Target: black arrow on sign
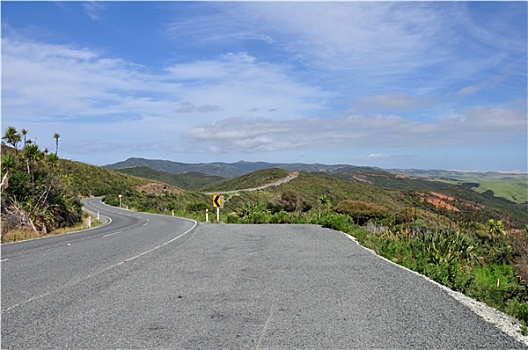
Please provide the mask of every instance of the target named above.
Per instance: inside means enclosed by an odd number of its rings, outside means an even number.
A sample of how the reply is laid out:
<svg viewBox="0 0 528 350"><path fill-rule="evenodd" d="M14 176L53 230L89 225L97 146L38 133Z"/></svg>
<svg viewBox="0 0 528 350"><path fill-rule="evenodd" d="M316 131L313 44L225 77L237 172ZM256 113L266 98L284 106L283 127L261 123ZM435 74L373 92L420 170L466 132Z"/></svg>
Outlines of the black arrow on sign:
<svg viewBox="0 0 528 350"><path fill-rule="evenodd" d="M220 200L221 202L221 197L220 195L216 195L213 200L213 201L215 205L215 207L220 207L222 206Z"/></svg>

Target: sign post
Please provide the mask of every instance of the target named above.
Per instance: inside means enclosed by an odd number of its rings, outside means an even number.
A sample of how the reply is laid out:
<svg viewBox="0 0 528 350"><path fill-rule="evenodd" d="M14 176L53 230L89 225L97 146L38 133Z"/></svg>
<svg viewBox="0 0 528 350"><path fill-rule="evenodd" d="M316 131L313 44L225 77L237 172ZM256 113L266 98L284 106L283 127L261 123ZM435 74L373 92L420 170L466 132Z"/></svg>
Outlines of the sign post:
<svg viewBox="0 0 528 350"><path fill-rule="evenodd" d="M223 208L224 198L224 197L219 194L213 194L212 197L212 203L214 208L216 208L217 220L218 223L220 220L219 214L220 212L219 208Z"/></svg>

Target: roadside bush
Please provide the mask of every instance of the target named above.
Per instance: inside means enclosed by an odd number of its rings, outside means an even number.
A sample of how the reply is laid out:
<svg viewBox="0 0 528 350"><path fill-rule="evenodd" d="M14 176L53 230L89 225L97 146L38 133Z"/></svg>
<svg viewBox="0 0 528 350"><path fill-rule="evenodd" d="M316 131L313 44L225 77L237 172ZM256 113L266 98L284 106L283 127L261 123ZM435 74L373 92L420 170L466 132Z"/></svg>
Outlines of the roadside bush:
<svg viewBox="0 0 528 350"><path fill-rule="evenodd" d="M326 228L330 228L335 230L344 232L349 233L353 231L356 227L352 219L348 215L342 214L329 213L322 216L320 222L321 225Z"/></svg>
<svg viewBox="0 0 528 350"><path fill-rule="evenodd" d="M519 285L515 279L515 275L511 266L504 264L503 265L493 264L494 265L480 266L475 266L472 270L473 279L467 291L468 296L472 297L478 300L482 301L491 306L499 309L503 308L506 301L521 292L522 292L523 286Z"/></svg>
<svg viewBox="0 0 528 350"><path fill-rule="evenodd" d="M263 211L253 211L246 217L247 223L252 224L266 224L270 223L271 219L271 214L267 212Z"/></svg>
<svg viewBox="0 0 528 350"><path fill-rule="evenodd" d="M292 224L294 220L293 219L290 214L283 210L273 214L270 220L270 223L279 224Z"/></svg>
<svg viewBox="0 0 528 350"><path fill-rule="evenodd" d="M309 211L312 207L312 204L307 200L300 194L293 190L287 190L282 193L278 202L276 203L271 203L272 212L278 212L282 210L288 212L292 212L296 211L303 212Z"/></svg>
<svg viewBox="0 0 528 350"><path fill-rule="evenodd" d="M523 284L528 287L528 225L523 232L517 234L513 234L509 236L509 240L514 251L510 262L514 269L516 273L521 279ZM528 294L526 297L528 298Z"/></svg>
<svg viewBox="0 0 528 350"><path fill-rule="evenodd" d="M227 223L235 224L241 222L239 221L239 217L236 213L232 212L228 214L226 219Z"/></svg>
<svg viewBox="0 0 528 350"><path fill-rule="evenodd" d="M379 220L384 219L389 217L389 212L387 208L371 203L362 201L352 200L344 200L337 204L334 210L338 213L343 214L347 214L355 219L356 224L360 225L364 225L370 220Z"/></svg>
<svg viewBox="0 0 528 350"><path fill-rule="evenodd" d="M208 204L206 202L202 201L195 201L197 202L192 202L187 204L186 209L187 211L192 212L197 212L204 211L208 208Z"/></svg>
<svg viewBox="0 0 528 350"><path fill-rule="evenodd" d="M518 300L514 299L515 300L510 301L507 308L508 313L512 315L523 322L524 322L525 325L528 324L528 302L519 302Z"/></svg>

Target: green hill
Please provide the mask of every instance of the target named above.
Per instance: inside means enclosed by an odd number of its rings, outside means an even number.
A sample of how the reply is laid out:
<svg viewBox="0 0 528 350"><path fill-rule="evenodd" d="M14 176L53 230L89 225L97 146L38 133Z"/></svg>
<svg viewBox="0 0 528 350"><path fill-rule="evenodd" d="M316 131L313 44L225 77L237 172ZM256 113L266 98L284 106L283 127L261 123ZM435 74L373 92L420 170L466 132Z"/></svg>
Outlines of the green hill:
<svg viewBox="0 0 528 350"><path fill-rule="evenodd" d="M271 169L264 169L249 173L236 178L226 180L212 184L204 188L203 191L213 192L214 191L230 191L254 188L268 184L286 177L290 174L288 171L283 169L273 168Z"/></svg>
<svg viewBox="0 0 528 350"><path fill-rule="evenodd" d="M524 204L524 208L527 208L528 202L528 173L524 172L474 172L450 170L415 170L409 169L403 170L390 170L391 172L412 178L428 181L442 182L460 186L470 188L480 193L485 193L486 196L499 197L518 204Z"/></svg>
<svg viewBox="0 0 528 350"><path fill-rule="evenodd" d="M221 163L207 163L191 164L175 162L164 160L155 160L140 158L129 158L127 160L113 164L107 165L104 167L115 170L139 167L147 167L156 170L175 174L189 172L195 172L227 178L240 176L248 172L242 168L239 168L231 164Z"/></svg>
<svg viewBox="0 0 528 350"><path fill-rule="evenodd" d="M321 225L352 234L364 245L393 261L415 270L447 286L504 311L522 321L525 334L528 322L528 214L522 193L526 188L523 175L506 185L508 179L490 174L469 177L451 173L433 173L437 178L429 178L423 173L394 173L380 169L349 166L292 165L268 168L269 163L198 164L194 169L206 169L209 174L190 172L193 168L183 164L172 164L172 170L178 167L188 172L181 174L167 174L167 164L162 161L158 164L164 171L141 167L117 171L62 159L28 142L20 151L16 147L21 139L13 128L8 128L3 138L16 148L2 147L2 193L1 202L2 243L6 233L23 229L36 231L40 236L52 233L58 228L76 225L82 220L80 197L105 195L105 202L113 206L120 203L118 196L122 195L122 205L134 210L195 218L204 221L204 209L212 209L211 195L205 192L224 192L224 207L221 211L221 221L232 223L308 223ZM496 197L496 194L510 196L514 201ZM220 174L229 174L230 179L221 179ZM311 171L298 171L300 167Z"/></svg>
<svg viewBox="0 0 528 350"><path fill-rule="evenodd" d="M188 190L200 190L226 179L223 177L217 176L196 172L185 172L176 174L158 170L143 166L129 168L117 169L118 172L144 178L151 179L169 184Z"/></svg>
<svg viewBox="0 0 528 350"><path fill-rule="evenodd" d="M439 181L371 168L344 166L320 168L316 165L307 166L315 172L297 171L293 174L282 168L260 169L229 179L198 173L171 174L150 168L140 167L117 171L62 159L31 144L19 151L2 146L2 243L7 232L29 227L41 235L49 234L58 228L77 224L83 218L79 198L89 196L105 196L105 203L119 205L119 195L123 196L122 205L132 210L189 217L203 221L205 209L213 209L210 192L224 192L224 205L220 217L222 222L237 223L305 223L318 224L352 234L364 245L392 260L415 270L441 283L509 313L524 322L525 332L528 321L528 311L526 282L528 278L528 215L524 206L493 195L498 188L479 193L471 188L485 186L485 180L475 185L467 179L443 179ZM268 163L250 164L238 162L239 167L263 167ZM201 191L184 190L185 188L205 188ZM220 169L226 170L221 164L215 164ZM287 177L288 182L277 183ZM275 186L264 187L272 182Z"/></svg>
<svg viewBox="0 0 528 350"><path fill-rule="evenodd" d="M233 195L227 196L226 209L235 212L248 203L271 208L281 201L281 196L285 193L295 196L315 211L323 195L331 207L337 206L341 201L352 200L375 204L387 208L388 216L397 221L404 220L404 216L412 214L422 219L439 222L443 224L469 224L470 221L484 224L490 219L500 219L504 222L508 222L511 228L523 229L528 223L528 215L521 207L494 197L487 197L469 189L454 185L418 180L395 178L392 174L379 172L369 175L344 173L333 175L317 173L301 173L298 177L282 185L252 192L240 192ZM238 189L246 187L234 185L236 179L227 183L232 185L225 189ZM308 218L310 213L305 213Z"/></svg>
<svg viewBox="0 0 528 350"><path fill-rule="evenodd" d="M173 211L182 216L193 216L195 211L186 212L186 208L190 204L198 202L204 203L209 197L203 194L183 189L165 182L127 174L117 171L73 161L64 160L61 164L66 177L70 178L72 185L81 196L105 196L104 201L109 205L119 205L119 195L122 195L122 205L130 209L147 212L164 213Z"/></svg>
<svg viewBox="0 0 528 350"><path fill-rule="evenodd" d="M342 167L329 173L317 172L301 172L298 177L285 184L258 190L225 195L225 213L242 213L248 205L266 207L273 211L280 207L280 203L286 201L281 197L286 193L304 204L306 218L317 212L320 199L324 195L330 207L335 207L342 201L351 200L374 204L385 208L387 212L386 219L391 217L394 222L400 222L412 212L417 218L445 225L468 225L472 222L478 222L483 225L490 219L499 219L508 224L509 229L523 229L528 223L528 216L524 207L497 197L479 193L466 186L438 181L416 178L375 168ZM188 192L189 202L179 201L177 206L168 198L150 198L157 204L149 205L144 197L140 205L148 208L165 207L184 209L189 207L203 209L212 207L211 199L204 193L233 191L255 188L280 180L289 175L288 171L276 168L259 170L238 177L222 180L218 177L198 173L170 174L143 167L119 170L167 183L178 184L180 188L199 190L199 192ZM128 177L123 177L113 189L122 187L121 192L126 192ZM107 183L103 183L98 186L104 188Z"/></svg>
<svg viewBox="0 0 528 350"><path fill-rule="evenodd" d="M65 228L79 225L83 219L80 198L91 196L105 196L105 201L112 205L119 205L118 195L122 195L122 205L131 209L154 212L169 212L174 211L178 214L193 216L194 209L187 213L187 207L196 208L195 203L204 203L209 199L207 195L185 190L175 186L155 180L138 177L103 168L69 160L61 159L56 155L40 149L35 143L29 143L20 150L3 145L1 160L3 177L1 203L2 242L19 239L36 238Z"/></svg>

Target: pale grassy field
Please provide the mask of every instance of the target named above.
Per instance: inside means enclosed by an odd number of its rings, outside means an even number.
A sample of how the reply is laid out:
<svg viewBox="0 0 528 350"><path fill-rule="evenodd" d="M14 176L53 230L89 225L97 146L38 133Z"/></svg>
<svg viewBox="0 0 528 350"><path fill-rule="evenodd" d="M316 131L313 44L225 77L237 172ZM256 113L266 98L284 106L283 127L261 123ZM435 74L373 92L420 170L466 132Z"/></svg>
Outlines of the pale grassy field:
<svg viewBox="0 0 528 350"><path fill-rule="evenodd" d="M406 175L422 179L437 181L458 185L465 183L478 183L479 187L472 187L472 189L480 193L490 190L493 191L496 197L500 197L519 204L528 202L528 173L521 173L517 172L513 173L491 172L470 172L451 170L402 170Z"/></svg>

